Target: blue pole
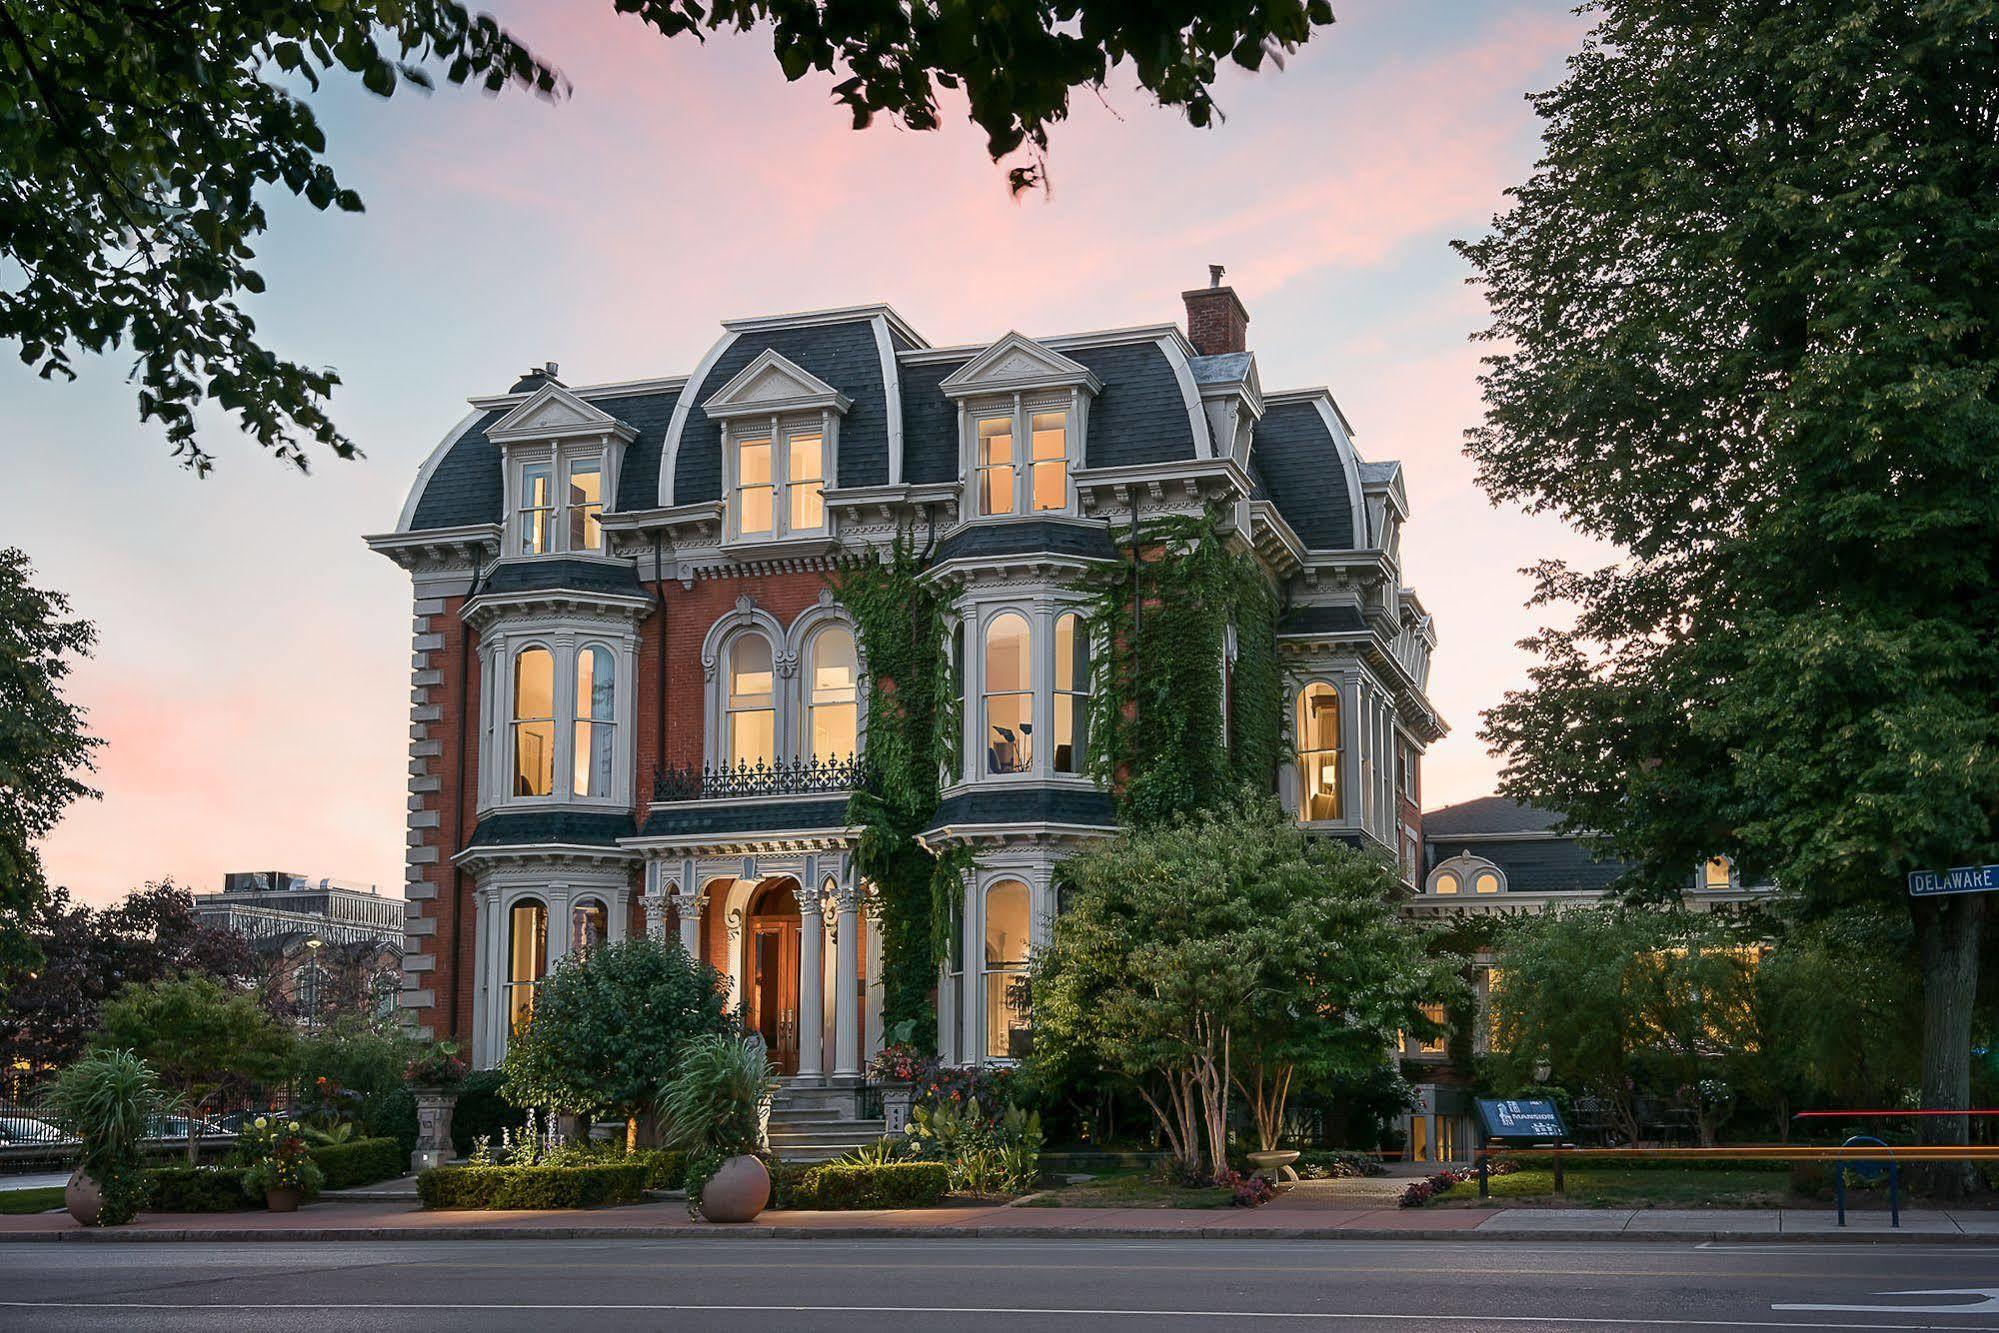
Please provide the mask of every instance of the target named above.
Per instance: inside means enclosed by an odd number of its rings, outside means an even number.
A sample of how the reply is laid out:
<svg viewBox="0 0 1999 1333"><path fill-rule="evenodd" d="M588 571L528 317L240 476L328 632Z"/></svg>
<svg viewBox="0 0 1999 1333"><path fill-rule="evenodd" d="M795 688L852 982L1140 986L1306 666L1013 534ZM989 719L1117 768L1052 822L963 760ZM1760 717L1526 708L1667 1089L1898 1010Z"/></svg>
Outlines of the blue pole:
<svg viewBox="0 0 1999 1333"><path fill-rule="evenodd" d="M1891 1158L1889 1166L1889 1199L1891 1214L1891 1227L1899 1229L1899 1163Z"/></svg>
<svg viewBox="0 0 1999 1333"><path fill-rule="evenodd" d="M1835 1190L1837 1214L1837 1225L1843 1229L1846 1225L1846 1204L1844 1175L1846 1162L1842 1159L1837 1162L1835 1170Z"/></svg>

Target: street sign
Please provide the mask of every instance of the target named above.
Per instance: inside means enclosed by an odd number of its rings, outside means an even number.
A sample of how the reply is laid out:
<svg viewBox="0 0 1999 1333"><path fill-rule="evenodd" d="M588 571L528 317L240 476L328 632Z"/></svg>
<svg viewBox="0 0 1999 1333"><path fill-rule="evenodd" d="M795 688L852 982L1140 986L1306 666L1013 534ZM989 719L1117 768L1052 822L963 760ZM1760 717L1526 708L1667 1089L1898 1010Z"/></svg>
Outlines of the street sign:
<svg viewBox="0 0 1999 1333"><path fill-rule="evenodd" d="M1560 1142L1569 1136L1554 1102L1546 1100L1481 1099L1477 1099L1477 1108L1488 1139L1501 1139Z"/></svg>
<svg viewBox="0 0 1999 1333"><path fill-rule="evenodd" d="M1950 894L1999 891L1999 865L1957 867L1942 871L1915 871L1908 875L1909 894L1915 898Z"/></svg>

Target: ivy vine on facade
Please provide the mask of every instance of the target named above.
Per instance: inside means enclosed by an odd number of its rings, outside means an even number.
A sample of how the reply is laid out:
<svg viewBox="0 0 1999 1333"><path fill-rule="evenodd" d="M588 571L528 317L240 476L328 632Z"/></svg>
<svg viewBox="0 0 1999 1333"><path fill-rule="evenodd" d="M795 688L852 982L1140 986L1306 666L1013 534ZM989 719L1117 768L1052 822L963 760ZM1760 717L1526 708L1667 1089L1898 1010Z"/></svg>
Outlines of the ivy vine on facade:
<svg viewBox="0 0 1999 1333"><path fill-rule="evenodd" d="M1188 322L935 348L886 305L733 321L693 371L646 381L570 386L552 364L482 397L425 463L394 531L368 539L414 577L406 1014L422 1031L467 1042L478 1065L495 1064L555 959L644 930L675 939L718 969L787 1077L786 1097L851 1090L888 1033L913 1022L947 1061L1016 1059L1029 1039L1024 966L1057 910L1057 867L1124 821L1145 823L1250 790L1276 791L1314 833L1370 847L1421 883L1420 756L1444 729L1425 693L1434 630L1399 569L1406 501L1399 465L1363 461L1329 391L1264 392L1238 297L1219 284L1183 294Z"/></svg>

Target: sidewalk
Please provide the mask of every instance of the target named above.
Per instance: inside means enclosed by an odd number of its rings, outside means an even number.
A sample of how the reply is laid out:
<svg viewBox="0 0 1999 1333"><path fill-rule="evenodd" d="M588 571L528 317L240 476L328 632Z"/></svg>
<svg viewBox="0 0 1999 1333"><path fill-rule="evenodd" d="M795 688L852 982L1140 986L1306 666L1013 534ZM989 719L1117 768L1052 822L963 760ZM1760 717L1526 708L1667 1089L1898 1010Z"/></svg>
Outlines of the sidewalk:
<svg viewBox="0 0 1999 1333"><path fill-rule="evenodd" d="M1885 1213L1851 1214L1843 1232L1829 1209L1689 1210L1470 1208L1438 1210L1343 1206L1293 1193L1259 1209L1050 1208L977 1205L901 1211L769 1212L751 1225L721 1226L689 1220L683 1203L664 1202L577 1211L523 1212L425 1212L402 1200L322 1201L289 1215L260 1212L196 1215L148 1214L122 1229L80 1229L63 1213L0 1217L0 1241L281 1241L514 1238L525 1239L687 1239L752 1236L793 1238L1021 1237L1267 1239L1469 1239L1530 1242L1621 1240L1688 1241L1872 1240L1916 1243L1952 1241L1999 1245L1999 1213L1904 1212L1900 1231L1890 1231Z"/></svg>

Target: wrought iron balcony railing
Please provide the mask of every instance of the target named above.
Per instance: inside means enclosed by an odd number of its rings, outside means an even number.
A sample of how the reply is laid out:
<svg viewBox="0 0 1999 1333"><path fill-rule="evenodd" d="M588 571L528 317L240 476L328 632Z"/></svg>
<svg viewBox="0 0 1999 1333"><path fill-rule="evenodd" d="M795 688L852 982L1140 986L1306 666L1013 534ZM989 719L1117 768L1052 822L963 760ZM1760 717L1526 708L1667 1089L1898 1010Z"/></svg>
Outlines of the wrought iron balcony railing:
<svg viewBox="0 0 1999 1333"><path fill-rule="evenodd" d="M859 755L821 759L805 757L792 761L758 762L754 764L682 766L663 768L655 772L652 799L655 803L848 791L864 785L865 762Z"/></svg>

